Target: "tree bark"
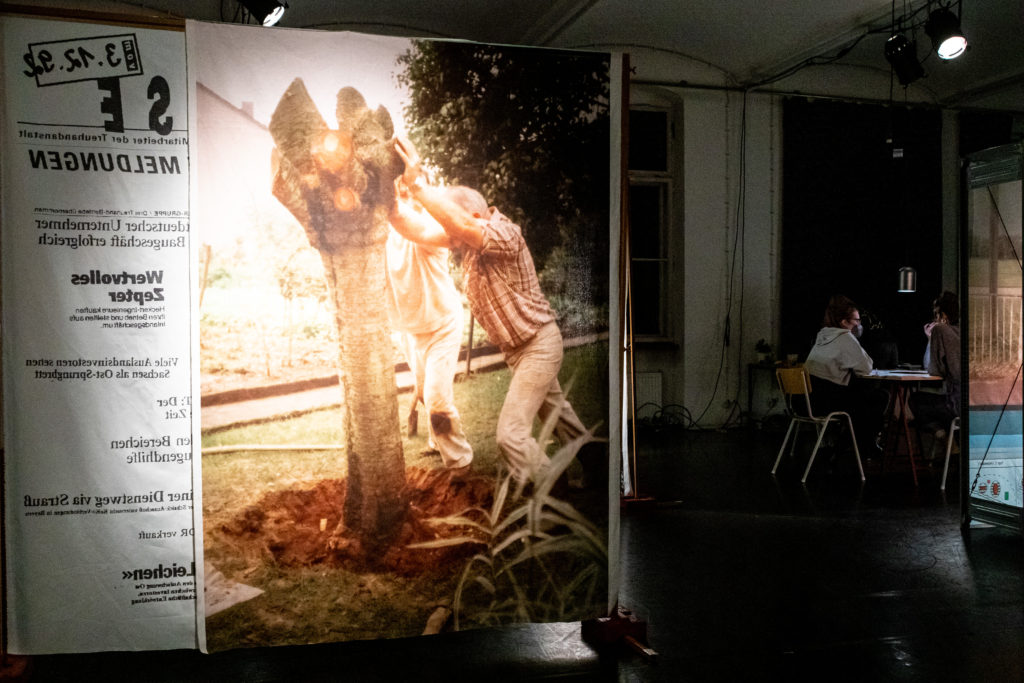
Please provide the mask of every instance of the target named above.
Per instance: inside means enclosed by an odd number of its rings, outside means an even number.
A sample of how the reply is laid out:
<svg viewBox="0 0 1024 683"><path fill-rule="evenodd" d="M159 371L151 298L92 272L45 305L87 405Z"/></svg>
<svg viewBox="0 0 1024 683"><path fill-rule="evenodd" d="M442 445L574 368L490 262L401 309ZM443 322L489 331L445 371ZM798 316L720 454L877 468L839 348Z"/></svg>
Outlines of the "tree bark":
<svg viewBox="0 0 1024 683"><path fill-rule="evenodd" d="M320 252L333 302L339 343L338 363L348 470L347 493L339 532L359 545L358 553L374 554L391 541L406 511L406 502L402 497L405 475L390 332L386 315L386 273L384 257L388 215L394 198L394 180L402 171L402 163L393 148L393 126L386 108L369 111L361 94L351 87L338 92L336 113L339 128L330 129L319 114L301 79L295 79L281 98L271 120L270 131L275 143L273 193L303 226L311 245Z"/></svg>

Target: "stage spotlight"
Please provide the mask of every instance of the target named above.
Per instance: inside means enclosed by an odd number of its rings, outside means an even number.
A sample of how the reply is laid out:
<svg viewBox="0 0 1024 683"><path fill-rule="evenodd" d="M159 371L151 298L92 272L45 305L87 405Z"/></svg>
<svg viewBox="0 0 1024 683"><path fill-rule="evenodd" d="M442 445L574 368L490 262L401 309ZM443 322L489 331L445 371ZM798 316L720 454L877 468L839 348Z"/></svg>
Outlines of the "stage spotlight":
<svg viewBox="0 0 1024 683"><path fill-rule="evenodd" d="M925 25L925 32L932 40L933 48L941 59L954 59L964 52L967 46L967 41L962 32L959 19L948 8L941 8L931 13Z"/></svg>
<svg viewBox="0 0 1024 683"><path fill-rule="evenodd" d="M255 20L263 26L273 26L280 20L288 6L287 4L273 0L238 0L244 6Z"/></svg>
<svg viewBox="0 0 1024 683"><path fill-rule="evenodd" d="M924 71L917 58L916 51L916 43L907 39L905 35L898 33L891 36L885 44L885 57L891 65L901 84L905 86L924 76Z"/></svg>

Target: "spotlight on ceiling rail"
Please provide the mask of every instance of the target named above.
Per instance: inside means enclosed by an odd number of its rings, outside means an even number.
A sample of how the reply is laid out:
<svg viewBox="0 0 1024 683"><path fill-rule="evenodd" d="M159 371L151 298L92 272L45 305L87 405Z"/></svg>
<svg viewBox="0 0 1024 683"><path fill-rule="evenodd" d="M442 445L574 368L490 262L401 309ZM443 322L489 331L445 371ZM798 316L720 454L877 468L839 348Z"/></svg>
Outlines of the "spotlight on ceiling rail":
<svg viewBox="0 0 1024 683"><path fill-rule="evenodd" d="M256 22L264 26L273 26L280 20L288 6L286 2L279 2L275 0L239 0L240 4L245 7L249 13Z"/></svg>
<svg viewBox="0 0 1024 683"><path fill-rule="evenodd" d="M953 59L961 55L967 47L967 41L961 29L959 18L947 8L941 8L931 13L925 25L925 32L932 40L933 48L941 59Z"/></svg>
<svg viewBox="0 0 1024 683"><path fill-rule="evenodd" d="M924 76L924 71L917 58L916 51L916 43L909 40L903 33L895 33L885 43L885 56L902 85L906 86Z"/></svg>

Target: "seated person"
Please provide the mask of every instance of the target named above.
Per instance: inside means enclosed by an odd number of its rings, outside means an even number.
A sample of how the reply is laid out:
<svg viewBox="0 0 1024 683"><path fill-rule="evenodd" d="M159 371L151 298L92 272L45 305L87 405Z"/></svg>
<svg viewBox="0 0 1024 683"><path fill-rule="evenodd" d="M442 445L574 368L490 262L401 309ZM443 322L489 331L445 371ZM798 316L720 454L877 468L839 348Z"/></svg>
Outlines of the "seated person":
<svg viewBox="0 0 1024 683"><path fill-rule="evenodd" d="M924 326L924 332L928 339L922 366L931 374L943 377L942 392L925 388L913 393L910 398L910 407L919 430L933 432L939 440L946 436L946 430L955 416L959 417L960 409L961 373L959 307L957 295L945 290L933 303L934 320Z"/></svg>
<svg viewBox="0 0 1024 683"><path fill-rule="evenodd" d="M859 449L864 455L870 454L877 442L888 397L874 382L857 378L856 374L869 374L874 368L872 359L864 350L858 340L863 331L860 314L854 302L840 294L831 298L826 309L822 329L818 332L815 344L808 355L805 365L812 382L811 404L817 416L840 410L849 413L853 421Z"/></svg>

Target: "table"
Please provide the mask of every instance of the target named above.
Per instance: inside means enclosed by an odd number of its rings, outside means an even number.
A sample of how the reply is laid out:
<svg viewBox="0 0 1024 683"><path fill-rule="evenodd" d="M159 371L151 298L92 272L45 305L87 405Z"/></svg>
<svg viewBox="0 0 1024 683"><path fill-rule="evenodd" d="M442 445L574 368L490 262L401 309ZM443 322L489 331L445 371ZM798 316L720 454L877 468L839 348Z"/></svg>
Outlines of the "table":
<svg viewBox="0 0 1024 683"><path fill-rule="evenodd" d="M886 427L883 431L883 472L887 461L898 453L899 438L902 433L913 476L914 486L918 485L917 466L914 456L916 442L911 438L908 417L909 388L911 383L932 382L941 382L943 377L929 374L926 370L872 370L870 374L857 374L858 378L895 383L887 411ZM893 424L895 424L896 435L891 434Z"/></svg>

